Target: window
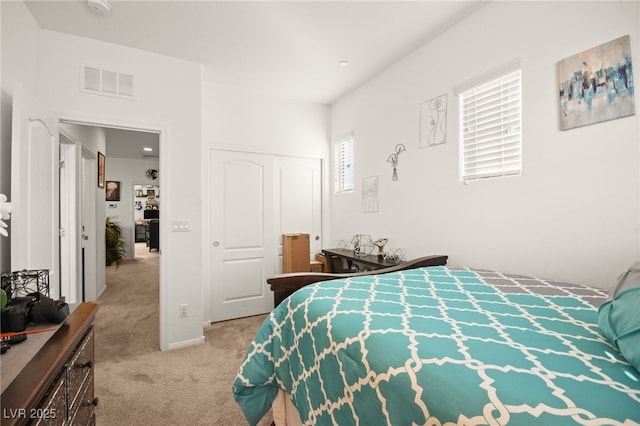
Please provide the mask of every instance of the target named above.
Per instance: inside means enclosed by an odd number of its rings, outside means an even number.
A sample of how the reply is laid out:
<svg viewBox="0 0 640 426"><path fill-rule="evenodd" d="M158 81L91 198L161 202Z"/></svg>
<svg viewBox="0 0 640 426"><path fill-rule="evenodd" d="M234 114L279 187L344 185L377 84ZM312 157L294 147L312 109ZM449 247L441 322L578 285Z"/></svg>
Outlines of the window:
<svg viewBox="0 0 640 426"><path fill-rule="evenodd" d="M334 149L335 179L334 185L335 193L348 192L353 191L354 185L353 160L353 136L348 136L335 144Z"/></svg>
<svg viewBox="0 0 640 426"><path fill-rule="evenodd" d="M521 72L518 68L496 77L496 74L480 83L459 91L461 126L461 174L465 183L472 180L522 174L522 128L521 105Z"/></svg>

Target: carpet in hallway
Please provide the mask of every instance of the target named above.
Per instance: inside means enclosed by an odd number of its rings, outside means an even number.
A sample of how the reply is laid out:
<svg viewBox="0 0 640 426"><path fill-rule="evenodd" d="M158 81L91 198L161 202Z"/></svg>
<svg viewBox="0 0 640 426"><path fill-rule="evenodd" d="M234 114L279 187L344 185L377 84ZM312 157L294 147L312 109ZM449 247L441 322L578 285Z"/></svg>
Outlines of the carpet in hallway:
<svg viewBox="0 0 640 426"><path fill-rule="evenodd" d="M158 278L159 256L150 256L121 263L117 269L113 266L107 268L107 288L98 301L100 306L95 323L96 342L95 391L100 401L96 411L98 425L220 425L231 426L248 424L232 395L232 382L253 336L264 319L264 315L217 323L204 327L205 343L163 352L159 352L159 297ZM259 425L269 425L272 421L270 412Z"/></svg>

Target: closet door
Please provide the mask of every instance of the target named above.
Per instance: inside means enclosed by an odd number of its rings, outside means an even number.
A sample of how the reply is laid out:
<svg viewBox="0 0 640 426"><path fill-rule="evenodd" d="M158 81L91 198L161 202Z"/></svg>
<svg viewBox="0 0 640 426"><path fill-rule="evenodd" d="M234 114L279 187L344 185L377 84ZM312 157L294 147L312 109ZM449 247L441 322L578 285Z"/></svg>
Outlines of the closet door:
<svg viewBox="0 0 640 426"><path fill-rule="evenodd" d="M211 315L212 321L218 321L270 312L273 308L273 295L266 282L266 278L282 272L282 251L281 234L286 233L309 233L311 242L311 254L320 250L321 220L321 160L299 158L257 153L219 150L210 150L210 230L210 271Z"/></svg>
<svg viewBox="0 0 640 426"><path fill-rule="evenodd" d="M266 278L274 274L275 236L273 231L274 217L274 156L261 154L216 150L210 152L211 224L210 288L212 300L211 309L212 320L217 321L259 314L269 312L273 306L273 296L266 283Z"/></svg>
<svg viewBox="0 0 640 426"><path fill-rule="evenodd" d="M317 159L293 157L278 157L276 161L277 175L277 216L276 233L278 237L280 259L277 266L278 273L282 273L282 243L281 234L297 233L310 234L310 250L311 258L315 257L316 253L320 252L322 247L321 234L322 219L321 214L321 160Z"/></svg>

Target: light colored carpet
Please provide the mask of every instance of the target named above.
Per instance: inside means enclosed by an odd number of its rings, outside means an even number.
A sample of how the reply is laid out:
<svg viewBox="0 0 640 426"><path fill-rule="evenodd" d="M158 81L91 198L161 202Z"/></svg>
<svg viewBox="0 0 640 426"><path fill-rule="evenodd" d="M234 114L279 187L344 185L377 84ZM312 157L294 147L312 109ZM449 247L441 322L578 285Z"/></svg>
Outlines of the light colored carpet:
<svg viewBox="0 0 640 426"><path fill-rule="evenodd" d="M102 426L121 425L247 425L246 421L232 394L232 383L245 353L255 333L264 319L264 315L212 324L205 329L205 343L164 352L159 352L159 296L158 279L159 257L157 252L148 252L143 243L137 243L136 259L107 268L107 289L98 301L100 308L96 317L95 332L96 339L95 392L99 402L96 412L97 424ZM259 425L269 425L272 421L270 412Z"/></svg>

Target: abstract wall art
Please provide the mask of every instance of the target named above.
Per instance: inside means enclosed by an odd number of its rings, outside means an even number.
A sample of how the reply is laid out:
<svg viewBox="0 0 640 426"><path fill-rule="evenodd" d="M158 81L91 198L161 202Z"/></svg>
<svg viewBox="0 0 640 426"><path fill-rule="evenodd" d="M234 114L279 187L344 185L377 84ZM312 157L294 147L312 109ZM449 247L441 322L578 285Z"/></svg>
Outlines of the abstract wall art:
<svg viewBox="0 0 640 426"><path fill-rule="evenodd" d="M628 116L635 114L634 85L630 41L630 37L627 35L559 61L557 73L560 105L560 129L565 130Z"/></svg>
<svg viewBox="0 0 640 426"><path fill-rule="evenodd" d="M420 147L425 147L442 144L446 143L447 109L447 94L442 95L425 102L420 105Z"/></svg>

